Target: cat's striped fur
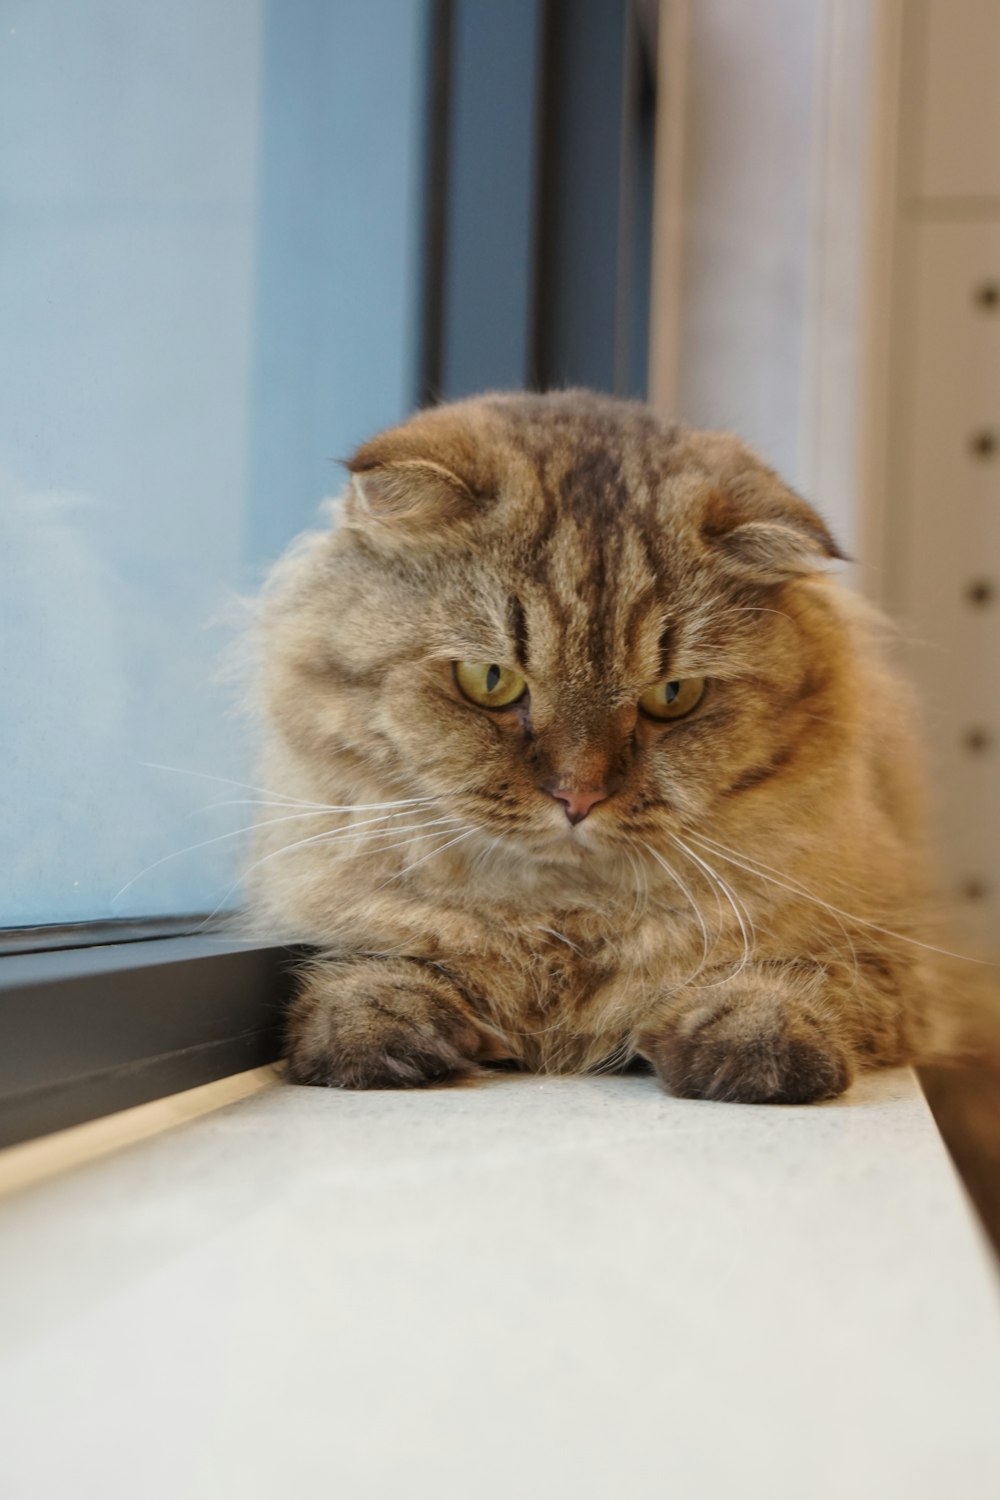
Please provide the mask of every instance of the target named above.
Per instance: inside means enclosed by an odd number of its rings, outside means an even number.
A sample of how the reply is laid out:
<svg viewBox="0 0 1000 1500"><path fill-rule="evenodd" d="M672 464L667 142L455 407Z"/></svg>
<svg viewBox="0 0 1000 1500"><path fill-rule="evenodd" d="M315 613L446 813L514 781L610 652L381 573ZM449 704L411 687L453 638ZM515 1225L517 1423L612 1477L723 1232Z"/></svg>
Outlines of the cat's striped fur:
<svg viewBox="0 0 1000 1500"><path fill-rule="evenodd" d="M645 407L580 392L489 396L428 411L360 448L335 529L303 539L278 567L263 602L261 631L267 736L262 779L286 804L284 819L261 828L249 878L257 912L273 927L316 948L289 1018L290 1075L299 1081L358 1087L425 1084L503 1057L548 1071L611 1068L645 1056L675 1092L733 1100L804 1101L838 1094L858 1067L900 1062L936 1045L927 1005L922 808L909 693L887 664L881 620L822 569L839 552L820 518L734 437L664 424ZM529 696L503 713L464 700L453 677L454 661L494 662L524 674ZM659 679L706 678L705 697L688 718L657 724L638 712L638 697ZM574 826L552 789L600 790L604 798Z"/></svg>

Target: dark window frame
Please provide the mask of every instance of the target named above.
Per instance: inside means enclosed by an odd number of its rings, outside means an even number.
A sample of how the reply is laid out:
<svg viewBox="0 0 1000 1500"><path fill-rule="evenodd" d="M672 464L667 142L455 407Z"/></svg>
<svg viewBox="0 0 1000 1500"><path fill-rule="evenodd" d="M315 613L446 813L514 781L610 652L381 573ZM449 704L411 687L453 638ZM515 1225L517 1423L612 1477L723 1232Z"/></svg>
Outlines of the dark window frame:
<svg viewBox="0 0 1000 1500"><path fill-rule="evenodd" d="M484 388L587 384L622 394L643 395L649 271L648 243L652 93L656 48L652 6L642 0L512 0L509 7L483 7L478 0L432 0L425 151L422 347L414 404L450 399ZM297 950L205 930L208 918L193 916L0 930L0 1146L6 1146L277 1060L281 1053L283 1012L293 985ZM599 106L602 129L587 124L591 106ZM496 254L496 237L505 237L501 271ZM500 14L509 34L497 37Z"/></svg>
<svg viewBox="0 0 1000 1500"><path fill-rule="evenodd" d="M189 935L6 955L0 962L0 1146L6 1146L277 1060L281 1053L282 1016L292 981L295 952L273 944L234 941L230 938Z"/></svg>

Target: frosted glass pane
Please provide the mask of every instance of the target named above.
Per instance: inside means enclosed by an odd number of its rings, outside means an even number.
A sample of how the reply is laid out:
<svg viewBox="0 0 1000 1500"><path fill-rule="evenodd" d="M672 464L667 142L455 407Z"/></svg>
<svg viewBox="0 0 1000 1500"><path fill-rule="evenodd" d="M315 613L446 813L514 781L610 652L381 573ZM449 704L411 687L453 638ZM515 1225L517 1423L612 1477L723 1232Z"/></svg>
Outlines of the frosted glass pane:
<svg viewBox="0 0 1000 1500"><path fill-rule="evenodd" d="M5 0L0 9L0 747L0 926L211 910L232 894L238 840L226 839L141 871L169 855L240 826L245 809L206 806L244 793L209 778L247 777L246 729L226 711L231 693L215 679L226 629L213 625L340 482L334 458L411 408L415 391L426 4L404 0L182 0L159 6L120 0Z"/></svg>

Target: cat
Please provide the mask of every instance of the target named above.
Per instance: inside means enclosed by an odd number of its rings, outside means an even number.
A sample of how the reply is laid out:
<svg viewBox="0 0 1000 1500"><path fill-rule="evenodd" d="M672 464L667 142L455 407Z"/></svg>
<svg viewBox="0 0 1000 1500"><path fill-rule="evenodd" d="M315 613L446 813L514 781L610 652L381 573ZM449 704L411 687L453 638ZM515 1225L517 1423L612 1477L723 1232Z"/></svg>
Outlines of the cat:
<svg viewBox="0 0 1000 1500"><path fill-rule="evenodd" d="M414 1087L466 1076L505 1060L538 1072L612 1071L643 1058L675 1095L742 1102L804 1103L839 1096L859 1070L933 1054L938 1044L925 936L928 901L922 773L910 691L893 670L883 619L823 567L843 555L820 516L735 436L667 423L641 404L574 390L543 394L493 394L428 409L355 452L336 527L300 539L274 570L260 608L263 784L280 790L259 828L247 885L258 920L313 948L288 1018L288 1078L300 1083L356 1088Z"/></svg>

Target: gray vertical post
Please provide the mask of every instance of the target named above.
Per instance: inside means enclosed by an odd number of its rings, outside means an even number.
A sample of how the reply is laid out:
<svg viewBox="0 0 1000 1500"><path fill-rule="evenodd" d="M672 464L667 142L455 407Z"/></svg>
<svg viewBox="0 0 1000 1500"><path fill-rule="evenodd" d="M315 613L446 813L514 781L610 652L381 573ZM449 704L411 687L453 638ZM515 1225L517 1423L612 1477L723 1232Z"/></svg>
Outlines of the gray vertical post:
<svg viewBox="0 0 1000 1500"><path fill-rule="evenodd" d="M445 198L447 229L444 245L442 315L438 398L452 398L487 388L522 387L531 383L534 306L535 214L542 0L453 0L450 41L452 85Z"/></svg>

